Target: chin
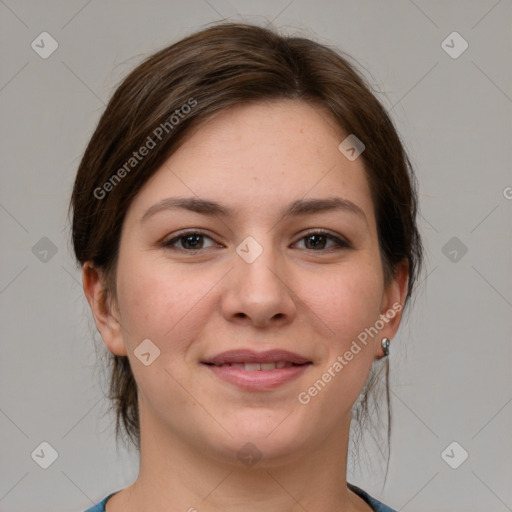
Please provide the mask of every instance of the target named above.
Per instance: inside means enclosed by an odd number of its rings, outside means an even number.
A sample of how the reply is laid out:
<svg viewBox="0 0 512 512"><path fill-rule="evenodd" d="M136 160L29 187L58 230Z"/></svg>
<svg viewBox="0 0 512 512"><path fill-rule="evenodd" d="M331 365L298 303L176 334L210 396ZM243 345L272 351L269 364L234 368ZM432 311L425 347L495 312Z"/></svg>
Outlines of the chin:
<svg viewBox="0 0 512 512"><path fill-rule="evenodd" d="M261 418L261 411L259 419L256 415L246 415L242 418L237 418L236 424L223 423L227 431L231 433L232 437L223 430L222 439L209 440L213 442L212 449L216 451L218 456L230 463L234 463L238 466L245 464L249 467L257 466L261 468L277 466L291 462L299 457L309 445L313 445L315 441L313 433L309 439L307 429L293 424L291 417L283 421L287 414L280 413L274 421L274 415L270 415L267 419Z"/></svg>

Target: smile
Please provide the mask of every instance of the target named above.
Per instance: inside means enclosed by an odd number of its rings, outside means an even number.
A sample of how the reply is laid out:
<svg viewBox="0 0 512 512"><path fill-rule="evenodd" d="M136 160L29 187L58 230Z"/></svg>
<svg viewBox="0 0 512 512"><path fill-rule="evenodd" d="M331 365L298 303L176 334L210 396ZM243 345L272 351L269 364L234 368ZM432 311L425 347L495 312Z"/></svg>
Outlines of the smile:
<svg viewBox="0 0 512 512"><path fill-rule="evenodd" d="M203 364L204 367L217 379L244 391L269 391L290 383L301 376L313 364L309 363L300 364L283 363L286 365L279 368L277 363L266 363L262 364L252 363L238 363L234 364L213 365Z"/></svg>
<svg viewBox="0 0 512 512"><path fill-rule="evenodd" d="M293 363L285 361L277 361L279 362L259 363L251 363L247 362L241 363L226 363L219 365L214 365L220 367L234 367L243 369L246 371L266 371L286 368L294 366L298 366Z"/></svg>

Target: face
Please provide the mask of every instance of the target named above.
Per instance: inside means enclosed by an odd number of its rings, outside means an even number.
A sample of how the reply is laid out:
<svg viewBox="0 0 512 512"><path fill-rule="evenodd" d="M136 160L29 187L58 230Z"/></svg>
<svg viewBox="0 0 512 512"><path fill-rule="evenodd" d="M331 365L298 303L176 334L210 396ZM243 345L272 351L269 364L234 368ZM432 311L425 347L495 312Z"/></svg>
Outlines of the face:
<svg viewBox="0 0 512 512"><path fill-rule="evenodd" d="M314 449L347 427L352 406L363 387L375 358L382 356L381 338L393 336L399 324L398 304L402 301L405 288L403 277L385 286L378 242L375 215L362 158L350 162L337 148L345 137L326 114L300 101L284 100L266 104L245 105L219 114L196 131L151 178L133 201L123 224L117 271L117 310L105 325L97 320L105 343L112 352L129 357L138 386L142 423L156 425L172 442L189 443L218 458L233 458L242 446L252 441L269 461ZM180 206L171 200L193 198L197 203L183 201Z"/></svg>

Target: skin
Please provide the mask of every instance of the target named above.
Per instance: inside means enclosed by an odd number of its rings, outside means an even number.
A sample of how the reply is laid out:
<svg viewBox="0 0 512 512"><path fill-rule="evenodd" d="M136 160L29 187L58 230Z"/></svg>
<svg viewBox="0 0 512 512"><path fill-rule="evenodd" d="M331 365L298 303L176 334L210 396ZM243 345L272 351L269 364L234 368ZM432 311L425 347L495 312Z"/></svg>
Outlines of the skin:
<svg viewBox="0 0 512 512"><path fill-rule="evenodd" d="M104 278L89 262L83 266L84 290L104 342L112 354L128 355L138 387L141 424L141 459L138 480L108 500L106 512L192 510L205 511L328 512L372 510L368 505L345 486L350 410L362 390L374 360L383 356L381 338L395 336L402 316L398 312L306 406L297 401L298 393L308 390L365 329L372 325L396 303L404 304L407 282L407 264L398 267L393 280L385 287L374 210L362 158L350 162L337 148L345 136L326 113L298 100L282 100L243 106L221 112L193 133L144 186L130 205L123 225L117 271L117 299L103 300ZM279 348L305 355L313 364L298 378L270 391L246 391L221 380L199 362L207 357L239 347L260 351ZM147 209L164 198L193 196L216 201L237 211L235 217L209 216L181 209L162 211L140 221ZM364 218L344 209L310 214L283 219L279 210L298 199L335 197L347 198L364 212ZM143 339L150 339L161 351L159 358L146 367L133 354ZM263 254L249 264L234 250L249 235L263 247ZM162 245L190 227L206 233L195 253L185 238L174 242L174 249ZM249 441L263 454L252 468L241 463L236 454ZM303 237L319 228L350 242L348 249L320 236L318 246Z"/></svg>

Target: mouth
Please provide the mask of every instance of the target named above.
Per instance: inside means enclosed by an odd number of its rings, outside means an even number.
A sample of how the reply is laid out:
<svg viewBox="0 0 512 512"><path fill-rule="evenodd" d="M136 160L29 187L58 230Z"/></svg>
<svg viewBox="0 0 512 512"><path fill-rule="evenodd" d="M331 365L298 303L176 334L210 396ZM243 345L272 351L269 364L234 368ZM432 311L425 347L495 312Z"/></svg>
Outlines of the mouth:
<svg viewBox="0 0 512 512"><path fill-rule="evenodd" d="M205 366L217 377L244 390L257 391L269 390L285 384L298 377L309 367L313 364L310 360L298 354L282 350L274 350L262 352L240 349L222 353L200 362Z"/></svg>
<svg viewBox="0 0 512 512"><path fill-rule="evenodd" d="M299 365L311 363L309 359L299 354L284 350L276 349L259 352L249 349L236 349L223 352L202 361L202 363L215 366L232 365L240 364L241 365L259 365L259 368L254 366L253 370L267 369L271 370L275 367L261 368L263 366L272 364L277 366L279 364L281 368L292 365ZM248 368L249 372L252 369Z"/></svg>
<svg viewBox="0 0 512 512"><path fill-rule="evenodd" d="M240 368L246 371L269 371L297 366L302 366L309 363L297 364L286 361L276 361L278 362L262 363L257 362L253 363L249 362L235 363L225 363L218 365L211 363L203 363L210 366L223 367L231 367Z"/></svg>

